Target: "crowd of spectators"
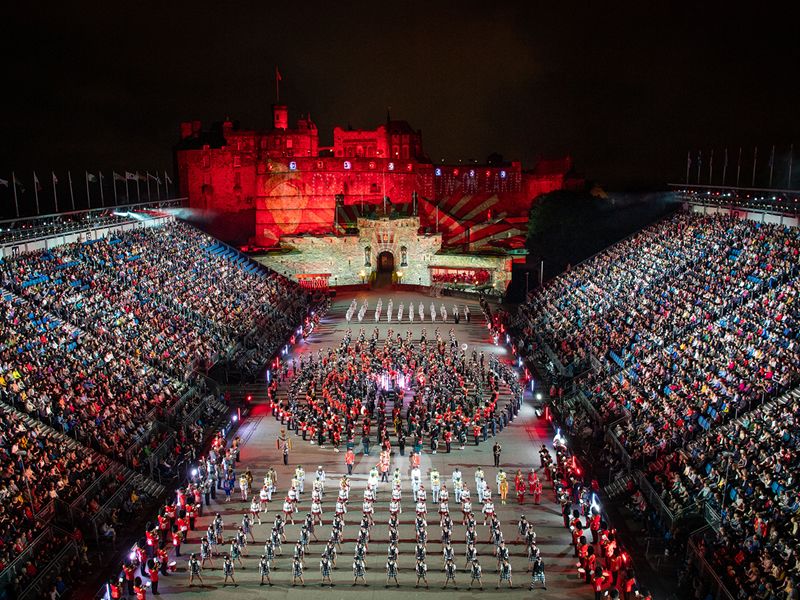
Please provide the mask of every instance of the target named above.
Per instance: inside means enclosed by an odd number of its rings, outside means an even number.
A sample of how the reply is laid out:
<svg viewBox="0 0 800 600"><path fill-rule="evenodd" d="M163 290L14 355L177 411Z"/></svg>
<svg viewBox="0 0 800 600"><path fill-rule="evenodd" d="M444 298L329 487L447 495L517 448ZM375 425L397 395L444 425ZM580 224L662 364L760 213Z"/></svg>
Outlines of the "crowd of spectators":
<svg viewBox="0 0 800 600"><path fill-rule="evenodd" d="M651 465L647 471L655 485L672 508L676 509L695 501L706 501L718 515L717 522L700 543L701 549L731 590L744 590L755 597L791 597L800 573L800 545L797 540L800 533L799 502L796 473L800 467L799 440L796 427L800 419L800 393L795 390L693 440L686 447Z"/></svg>
<svg viewBox="0 0 800 600"><path fill-rule="evenodd" d="M597 255L533 293L511 326L524 339L532 340L522 347L523 354L541 357L545 348L574 379L575 387L591 404L601 422L612 428L634 467L643 470L669 510L675 513L700 501L719 514L716 533L703 541L703 550L732 590L740 590L754 598L791 597L799 573L797 561L800 501L793 472L797 467L797 438L793 427L800 415L796 392L785 393L796 385L800 371L800 279L800 229L719 215L679 214L652 226ZM639 492L633 503L647 511L647 502Z"/></svg>
<svg viewBox="0 0 800 600"><path fill-rule="evenodd" d="M552 348L564 366L572 365L587 366L591 354L610 370L628 365L647 352L681 336L686 329L707 324L766 287L770 287L797 268L800 235L797 229L720 216L680 214L654 225L611 247L532 293L528 303L520 309L520 324L528 335L537 335Z"/></svg>
<svg viewBox="0 0 800 600"><path fill-rule="evenodd" d="M22 555L47 527L37 516L52 500L59 499L69 503L80 495L91 483L108 469L110 462L91 452L82 451L79 447L66 445L48 426L38 424L30 425L10 410L0 407L0 572L4 571L16 558ZM20 587L36 576L38 567L47 562L47 558L60 548L64 540L55 535L41 541L26 556L24 565L19 565L12 577L14 585Z"/></svg>
<svg viewBox="0 0 800 600"><path fill-rule="evenodd" d="M204 390L197 383L202 372L221 359L248 363L254 375L300 326L307 325L312 299L297 285L275 273L259 268L212 238L184 224L174 222L158 227L142 227L0 260L0 500L0 572L49 526L35 517L53 498L72 503L117 460L137 469L167 436L163 429L152 425L169 413L179 418L189 413ZM90 516L123 484L119 477L107 477L74 509ZM59 543L42 541L35 549L31 567L16 573L14 589L22 589ZM129 498L102 523L102 535L114 541L116 524L140 504L135 489ZM192 428L176 433L172 455L192 456L191 446L203 440ZM64 444L64 434L98 451L99 455L73 443ZM176 468L162 458L158 470ZM11 407L39 421L25 421Z"/></svg>

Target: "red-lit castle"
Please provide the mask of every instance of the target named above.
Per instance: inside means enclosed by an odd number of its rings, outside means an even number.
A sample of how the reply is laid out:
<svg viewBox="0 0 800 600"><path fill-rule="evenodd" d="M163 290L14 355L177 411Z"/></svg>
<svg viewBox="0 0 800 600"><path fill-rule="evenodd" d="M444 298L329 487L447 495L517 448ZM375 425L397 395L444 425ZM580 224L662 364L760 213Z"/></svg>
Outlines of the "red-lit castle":
<svg viewBox="0 0 800 600"><path fill-rule="evenodd" d="M523 171L521 163L493 161L485 165L435 165L424 152L421 131L412 129L408 122L389 119L373 130L333 129L333 146L320 146L317 125L308 117L301 117L294 128L289 127L287 106L276 104L273 108L273 126L270 131L240 130L228 119L216 130L204 131L199 121L181 123L181 139L175 152L182 195L188 196L191 208L223 214L255 209L255 246L274 247L291 241L296 245L298 236L345 236L353 233L361 217L417 217L418 235L437 235L441 247L458 247L474 255L484 249L506 250L523 248L530 202L539 194L563 188L572 165L570 157L552 161L540 161L532 171Z"/></svg>

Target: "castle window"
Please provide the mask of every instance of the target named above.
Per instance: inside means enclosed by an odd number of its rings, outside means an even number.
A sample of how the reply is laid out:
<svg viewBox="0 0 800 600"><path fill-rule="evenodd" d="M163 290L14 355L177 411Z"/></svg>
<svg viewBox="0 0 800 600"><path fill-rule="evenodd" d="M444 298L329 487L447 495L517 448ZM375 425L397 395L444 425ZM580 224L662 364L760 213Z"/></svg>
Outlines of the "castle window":
<svg viewBox="0 0 800 600"><path fill-rule="evenodd" d="M288 150L289 149L293 148L293 139L291 138L287 138L285 141L285 146Z"/></svg>
<svg viewBox="0 0 800 600"><path fill-rule="evenodd" d="M241 167L241 157L238 153L233 156L233 166L236 168Z"/></svg>
<svg viewBox="0 0 800 600"><path fill-rule="evenodd" d="M236 187L240 187L241 185L241 173L237 171L234 175L234 186Z"/></svg>
<svg viewBox="0 0 800 600"><path fill-rule="evenodd" d="M393 145L392 148L392 154L395 158L399 158L400 156L400 149L399 145Z"/></svg>
<svg viewBox="0 0 800 600"><path fill-rule="evenodd" d="M206 153L204 153L202 159L202 168L206 169L210 169L211 165L211 159L210 154Z"/></svg>
<svg viewBox="0 0 800 600"><path fill-rule="evenodd" d="M408 145L404 144L402 147L402 158L407 159L409 158L409 149Z"/></svg>

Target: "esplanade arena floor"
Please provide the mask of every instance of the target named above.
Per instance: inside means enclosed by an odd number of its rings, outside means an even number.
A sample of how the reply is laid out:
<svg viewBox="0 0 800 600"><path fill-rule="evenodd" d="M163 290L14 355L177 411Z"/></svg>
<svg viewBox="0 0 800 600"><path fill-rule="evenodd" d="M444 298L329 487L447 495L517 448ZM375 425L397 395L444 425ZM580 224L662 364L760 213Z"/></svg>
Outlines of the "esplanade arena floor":
<svg viewBox="0 0 800 600"><path fill-rule="evenodd" d="M216 511L222 513L227 537L235 532L249 508L236 491L228 504L220 490L182 547L176 572L159 580L160 597L247 598L371 598L445 596L462 598L501 595L554 599L594 597L591 587L578 579L569 530L565 529L550 483L545 481L541 504L535 507L530 496L519 506L512 490L515 470L536 467L541 479L538 451L543 442L552 449L553 430L533 412L529 391L518 417L497 436L502 446L501 465L511 478L508 503L502 506L496 490L491 438L477 447L468 443L463 451L455 443L449 455L442 450L433 456L425 447L421 460L423 481L429 489L428 472L434 464L449 487L452 468L458 464L470 489L478 527L478 555L483 571L483 589L467 590L471 576L464 568L465 542L460 510L450 493L450 509L454 524L452 537L458 569L455 588L442 589L444 581L438 516L428 493L428 588L415 588L413 504L410 491L408 448L402 458L394 448L390 471L399 466L404 475L398 566L400 587L385 587L389 483L381 483L367 558L366 585L353 586L352 567L354 541L360 519L363 490L369 470L377 463L378 453L374 443L369 456L363 456L359 443L357 449L343 543L332 578L334 586L322 585L318 559L329 534L338 481L345 472L344 451L336 454L331 447L320 448L294 435L288 468L284 466L275 442L281 427L264 405L256 405L239 430L243 443L238 471L252 470L256 492L268 467L273 466L278 472L278 489L261 524L254 527L255 543L249 542L243 557L244 569L235 568L236 586L223 586L222 559L215 556L213 569L206 567L202 573L204 585L188 586L187 561L191 552L199 553L200 541ZM498 354L510 362L509 347L492 343L478 302L446 297L433 299L438 308L442 302L450 312L454 303L470 305L471 322L430 323L429 315L430 296L419 293L376 291L338 294L322 323L306 341L294 347L295 357L337 346L350 326L357 336L359 322L347 323L344 316L354 296L360 305L365 297L370 305L362 324L368 338L377 325L382 340L390 328L404 336L409 329L417 341L424 327L431 340L437 327L446 342L453 327L460 345L467 343L468 349ZM273 586L260 586L258 562L276 513L280 509L296 465L302 464L307 474L305 492L300 501L295 525L287 524L283 555L275 558L271 575ZM304 516L310 511L311 481L319 464L327 471L327 481L323 507L325 525L316 527L317 542L312 541L305 560L305 587L291 585L292 552ZM498 590L499 576L487 526L483 528L480 506L475 497L474 471L480 466L484 470L511 555L513 589L508 589L506 581ZM516 543L518 518L523 513L533 524L546 569L547 589L529 590L530 580L525 545ZM426 306L426 321L386 322L388 299L397 305L421 302ZM383 317L376 326L373 309L379 298L383 298ZM285 394L286 382L279 390Z"/></svg>

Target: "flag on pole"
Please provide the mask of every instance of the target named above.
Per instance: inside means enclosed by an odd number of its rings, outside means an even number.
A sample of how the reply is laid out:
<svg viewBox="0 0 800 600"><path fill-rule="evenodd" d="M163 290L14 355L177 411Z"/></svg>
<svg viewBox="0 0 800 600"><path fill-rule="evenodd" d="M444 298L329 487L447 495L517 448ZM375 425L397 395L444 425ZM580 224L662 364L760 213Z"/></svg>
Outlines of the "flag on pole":
<svg viewBox="0 0 800 600"><path fill-rule="evenodd" d="M687 154L686 178L686 184L690 183L689 182L689 175L691 167L692 162L691 157L691 151L688 151Z"/></svg>
<svg viewBox="0 0 800 600"><path fill-rule="evenodd" d="M20 191L25 194L26 189L21 181L17 178L15 174L12 173L12 179L15 186L19 187Z"/></svg>
<svg viewBox="0 0 800 600"><path fill-rule="evenodd" d="M123 176L112 171L114 181L123 181L127 180Z"/></svg>
<svg viewBox="0 0 800 600"><path fill-rule="evenodd" d="M17 191L17 185L18 181L16 177L14 172L12 170L12 183L13 195L15 207L15 213L17 218L19 218L19 207Z"/></svg>
<svg viewBox="0 0 800 600"><path fill-rule="evenodd" d="M173 182L167 173L165 171L165 179L166 183L172 184Z"/></svg>
<svg viewBox="0 0 800 600"><path fill-rule="evenodd" d="M161 184L161 180L157 175L153 175L148 172L147 175L148 178L154 180L159 185Z"/></svg>
<svg viewBox="0 0 800 600"><path fill-rule="evenodd" d="M727 146L724 150L723 172L722 177L722 184L724 187L725 183L728 164L728 151Z"/></svg>
<svg viewBox="0 0 800 600"><path fill-rule="evenodd" d="M71 176L71 171L68 171L68 180L70 193L71 207L74 212L75 209L75 205L73 187Z"/></svg>
<svg viewBox="0 0 800 600"><path fill-rule="evenodd" d="M59 212L58 203L57 187L58 179L54 172L51 171L51 175L53 191L54 203L55 212L57 213Z"/></svg>
<svg viewBox="0 0 800 600"><path fill-rule="evenodd" d="M127 172L126 170L125 175L125 179L128 180L136 180L139 178L138 177L135 173Z"/></svg>
<svg viewBox="0 0 800 600"><path fill-rule="evenodd" d="M774 167L775 145L773 145L771 151L769 163L769 170L770 168L769 177L769 187L772 187L772 184Z"/></svg>
<svg viewBox="0 0 800 600"><path fill-rule="evenodd" d="M34 170L33 174L34 186L34 194L36 214L39 215L40 213L40 209L38 193L43 189Z"/></svg>
<svg viewBox="0 0 800 600"><path fill-rule="evenodd" d="M102 172L98 171L99 183L100 196L101 202L101 206L105 207L104 203L103 184L103 177Z"/></svg>
<svg viewBox="0 0 800 600"><path fill-rule="evenodd" d="M0 179L0 185L1 185L7 188L9 187L9 181L4 179Z"/></svg>
<svg viewBox="0 0 800 600"><path fill-rule="evenodd" d="M145 175L141 175L137 170L136 174L137 180L142 182L146 182L147 181L147 177Z"/></svg>
<svg viewBox="0 0 800 600"><path fill-rule="evenodd" d="M87 172L86 171L86 176L89 182L93 183L97 182L97 179L95 175L91 173Z"/></svg>

